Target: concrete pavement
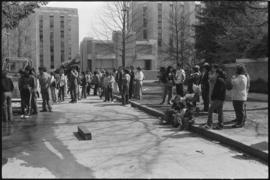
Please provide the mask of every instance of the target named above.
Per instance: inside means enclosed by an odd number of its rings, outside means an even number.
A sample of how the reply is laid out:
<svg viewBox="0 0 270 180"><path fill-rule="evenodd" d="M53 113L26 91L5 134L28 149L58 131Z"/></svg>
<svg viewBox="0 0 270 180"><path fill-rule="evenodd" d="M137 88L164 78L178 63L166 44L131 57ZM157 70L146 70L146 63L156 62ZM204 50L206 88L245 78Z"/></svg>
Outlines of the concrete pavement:
<svg viewBox="0 0 270 180"><path fill-rule="evenodd" d="M83 100L76 104L61 104L53 105L54 113L41 113L36 117L26 120L17 119L13 126L8 129L12 130L11 135L2 137L2 178L9 178L127 178L268 178L268 166L254 159L243 157L241 153L229 148L202 138L193 133L185 131L180 132L168 126L160 125L158 119L131 107L122 106L117 103L104 103L96 97L88 97L88 100ZM77 138L75 133L78 125L83 125L89 128L92 133L93 139L90 141L82 141Z"/></svg>

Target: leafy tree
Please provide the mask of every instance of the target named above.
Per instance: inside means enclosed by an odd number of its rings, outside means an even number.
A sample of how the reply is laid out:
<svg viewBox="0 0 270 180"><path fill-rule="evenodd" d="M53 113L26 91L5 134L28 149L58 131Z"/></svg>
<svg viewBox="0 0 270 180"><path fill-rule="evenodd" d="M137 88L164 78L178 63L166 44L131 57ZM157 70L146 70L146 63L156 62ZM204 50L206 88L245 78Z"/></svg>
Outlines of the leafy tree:
<svg viewBox="0 0 270 180"><path fill-rule="evenodd" d="M264 57L268 54L267 47L267 43L262 40L268 33L268 8L260 1L238 1L234 2L226 1L220 1L218 2L205 2L205 6L199 16L200 24L195 26L197 39L196 40L197 55L211 62L215 61L224 62L234 62L236 58L241 58L246 57L251 58L260 57Z"/></svg>
<svg viewBox="0 0 270 180"><path fill-rule="evenodd" d="M23 19L27 17L32 13L34 13L34 9L47 4L47 2L43 1L36 1L38 2L33 1L29 2L19 1L5 1L3 2L2 3L2 31L4 28L9 29L13 29L18 26L19 22Z"/></svg>

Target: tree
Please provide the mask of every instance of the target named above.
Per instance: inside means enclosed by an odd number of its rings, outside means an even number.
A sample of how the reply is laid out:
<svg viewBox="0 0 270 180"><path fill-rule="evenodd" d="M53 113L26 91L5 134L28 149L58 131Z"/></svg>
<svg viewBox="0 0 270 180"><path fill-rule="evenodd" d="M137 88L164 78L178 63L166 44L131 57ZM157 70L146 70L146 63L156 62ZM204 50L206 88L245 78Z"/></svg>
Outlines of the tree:
<svg viewBox="0 0 270 180"><path fill-rule="evenodd" d="M166 55L165 59L170 59L174 61L176 63L181 63L187 65L191 64L188 62L191 58L193 53L191 52L194 50L194 46L192 30L191 21L191 15L195 12L191 11L187 12L184 7L184 3L183 5L182 2L174 2L171 7L170 11L167 18L168 24L168 30L171 34L169 40L170 41L163 40L162 44L164 48L161 48L161 52Z"/></svg>
<svg viewBox="0 0 270 180"><path fill-rule="evenodd" d="M258 49L264 50L263 56L265 56L267 47L258 46L262 39L268 32L267 20L268 16L267 7L260 2L242 1L231 2L227 1L219 1L217 2L205 2L204 7L197 17L200 21L201 24L195 25L196 37L196 44L197 56L205 59L210 62L219 61L220 63L229 62L234 62L236 58L251 57L251 49L257 49L253 46L262 47Z"/></svg>
<svg viewBox="0 0 270 180"><path fill-rule="evenodd" d="M38 8L42 6L47 4L47 2L43 1L31 2L9 1L5 1L3 2L2 3L2 58L11 54L17 54L17 56L27 55L27 57L31 56L29 54L32 49L28 49L29 53L23 54L22 53L22 43L23 39L26 39L28 48L31 45L29 36L27 39L26 34L28 25L32 22L26 18L33 13L35 8ZM10 45L13 41L14 45L11 45L12 47L16 46L18 48L14 48L10 49ZM15 51L13 52L9 53L11 52L9 51ZM21 22L24 21L23 23Z"/></svg>
<svg viewBox="0 0 270 180"><path fill-rule="evenodd" d="M137 8L133 6L132 7L132 2L124 1L118 1L116 2L111 2L107 3L103 13L99 18L103 27L104 27L103 31L99 29L99 30L95 31L104 38L104 36L107 40L111 39L111 35L113 31L117 32L121 32L121 44L118 49L116 49L117 53L121 56L122 62L122 67L126 66L126 62L127 52L134 50L134 47L129 47L129 44L133 41L132 37L134 33L131 28L135 22L136 22L140 15L135 12L137 11L132 11L131 8ZM131 58L135 60L135 57Z"/></svg>
<svg viewBox="0 0 270 180"><path fill-rule="evenodd" d="M39 1L35 2L33 1L29 2L17 1L3 1L2 4L2 29L6 28L7 29L13 29L18 26L19 22L23 19L27 17L32 13L34 13L34 9L37 8L42 7L40 6L45 5L48 3L45 1Z"/></svg>

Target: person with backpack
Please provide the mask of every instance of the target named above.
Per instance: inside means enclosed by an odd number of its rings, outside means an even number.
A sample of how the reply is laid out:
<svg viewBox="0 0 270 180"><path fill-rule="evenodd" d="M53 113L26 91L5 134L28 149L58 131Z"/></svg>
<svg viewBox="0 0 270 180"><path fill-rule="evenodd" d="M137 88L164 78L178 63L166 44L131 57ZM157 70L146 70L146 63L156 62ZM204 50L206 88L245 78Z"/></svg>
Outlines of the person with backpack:
<svg viewBox="0 0 270 180"><path fill-rule="evenodd" d="M212 115L215 109L217 111L218 115L218 125L214 128L217 129L223 129L223 105L225 100L226 94L226 85L225 81L226 79L225 74L220 67L216 71L216 78L214 86L212 91L211 98L211 103L208 114L208 118L207 123L204 127L208 129L212 128L212 123L213 125L212 119Z"/></svg>
<svg viewBox="0 0 270 180"><path fill-rule="evenodd" d="M2 120L5 122L11 122L13 121L12 108L12 91L14 90L14 86L12 80L7 76L7 72L6 71L2 71L1 81L1 85L2 89L1 93L2 99L1 97L2 113Z"/></svg>

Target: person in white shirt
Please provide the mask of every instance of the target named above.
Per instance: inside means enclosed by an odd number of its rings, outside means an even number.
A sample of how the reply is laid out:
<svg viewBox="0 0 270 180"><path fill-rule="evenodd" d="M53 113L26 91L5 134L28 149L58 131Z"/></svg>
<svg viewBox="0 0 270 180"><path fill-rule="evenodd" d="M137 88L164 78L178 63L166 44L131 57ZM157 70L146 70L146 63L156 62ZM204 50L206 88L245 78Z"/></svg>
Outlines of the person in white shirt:
<svg viewBox="0 0 270 180"><path fill-rule="evenodd" d="M66 79L65 75L64 74L64 70L61 70L60 72L59 87L59 100L63 102L64 101L65 93Z"/></svg>
<svg viewBox="0 0 270 180"><path fill-rule="evenodd" d="M184 82L186 77L184 69L181 67L184 65L180 65L178 62L177 67L177 68L175 76L176 92L176 94L181 96L182 97L184 96L183 85Z"/></svg>
<svg viewBox="0 0 270 180"><path fill-rule="evenodd" d="M236 75L233 76L231 81L232 85L232 91L231 89L233 105L235 111L236 117L237 118L233 121L236 121L236 124L232 126L235 127L243 127L245 122L244 107L246 100L247 102L248 86L248 81L245 70L244 66L240 65L237 65L236 70Z"/></svg>
<svg viewBox="0 0 270 180"><path fill-rule="evenodd" d="M135 78L134 78L136 83L135 84L135 94L134 94L137 99L141 100L142 96L142 88L144 77L144 73L142 71L141 67L137 67L137 72L135 74Z"/></svg>

